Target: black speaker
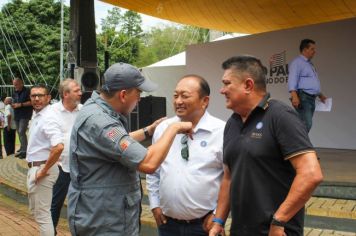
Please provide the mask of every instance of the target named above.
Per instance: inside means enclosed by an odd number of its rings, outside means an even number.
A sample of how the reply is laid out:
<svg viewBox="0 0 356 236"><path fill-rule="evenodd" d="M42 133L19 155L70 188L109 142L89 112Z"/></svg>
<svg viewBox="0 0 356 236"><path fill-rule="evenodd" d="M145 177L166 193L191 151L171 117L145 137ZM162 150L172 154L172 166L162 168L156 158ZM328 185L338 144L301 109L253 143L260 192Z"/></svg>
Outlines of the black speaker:
<svg viewBox="0 0 356 236"><path fill-rule="evenodd" d="M147 126L151 124L156 120L162 117L166 117L166 98L164 97L160 97L149 96L145 97L142 97L137 107L130 115L130 130L133 131Z"/></svg>
<svg viewBox="0 0 356 236"><path fill-rule="evenodd" d="M81 87L82 91L82 94L81 103L84 104L86 100L90 98L93 91L95 90L99 90L100 88L100 81L99 72L98 68L90 68L76 67L74 71L74 79L78 82Z"/></svg>

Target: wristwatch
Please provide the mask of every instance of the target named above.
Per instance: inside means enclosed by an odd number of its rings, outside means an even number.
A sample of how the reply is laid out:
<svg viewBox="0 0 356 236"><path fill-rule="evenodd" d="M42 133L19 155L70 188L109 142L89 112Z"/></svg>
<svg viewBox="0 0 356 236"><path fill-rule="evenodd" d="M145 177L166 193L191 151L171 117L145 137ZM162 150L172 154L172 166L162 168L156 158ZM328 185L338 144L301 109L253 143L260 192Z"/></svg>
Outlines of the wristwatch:
<svg viewBox="0 0 356 236"><path fill-rule="evenodd" d="M275 215L273 215L271 223L271 225L273 225L281 227L285 227L286 223L286 222L281 221L276 218Z"/></svg>
<svg viewBox="0 0 356 236"><path fill-rule="evenodd" d="M151 136L148 131L147 127L144 127L143 129L145 137L146 138L150 138Z"/></svg>

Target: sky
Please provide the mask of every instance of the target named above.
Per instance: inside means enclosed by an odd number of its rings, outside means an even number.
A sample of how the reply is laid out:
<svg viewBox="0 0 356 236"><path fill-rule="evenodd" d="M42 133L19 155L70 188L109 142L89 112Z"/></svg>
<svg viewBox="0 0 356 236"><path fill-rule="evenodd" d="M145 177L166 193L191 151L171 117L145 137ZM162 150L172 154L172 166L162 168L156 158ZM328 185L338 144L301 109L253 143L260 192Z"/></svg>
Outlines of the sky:
<svg viewBox="0 0 356 236"><path fill-rule="evenodd" d="M96 23L98 26L97 31L100 31L100 27L101 19L105 18L107 15L108 10L112 9L113 7L112 5L102 2L98 0L95 0L95 19ZM144 31L148 30L151 27L155 26L159 27L161 25L168 24L172 24L172 22L168 21L142 14L140 14L142 18L142 27ZM5 4L11 1L9 0L0 0L0 8ZM65 4L69 6L69 4L70 0L64 0Z"/></svg>

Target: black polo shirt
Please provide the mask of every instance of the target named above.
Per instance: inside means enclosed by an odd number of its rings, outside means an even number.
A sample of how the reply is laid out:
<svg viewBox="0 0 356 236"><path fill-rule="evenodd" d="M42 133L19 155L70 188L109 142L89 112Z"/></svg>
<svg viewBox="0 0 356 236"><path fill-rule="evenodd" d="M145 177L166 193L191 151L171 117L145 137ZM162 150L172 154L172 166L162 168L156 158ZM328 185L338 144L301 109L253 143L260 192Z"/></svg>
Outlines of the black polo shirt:
<svg viewBox="0 0 356 236"><path fill-rule="evenodd" d="M310 141L305 127L294 109L279 101L269 99L269 94L267 94L256 108L252 111L247 120L243 123L240 116L235 113L229 119L226 125L224 133L224 163L228 166L231 173L231 211L232 217L231 232L231 236L249 236L268 235L271 220L274 213L285 199L290 189L293 180L295 176L295 171L288 159L302 153L311 152L315 152ZM285 229L288 236L303 235L304 213L304 209L302 209L289 221Z"/></svg>
<svg viewBox="0 0 356 236"><path fill-rule="evenodd" d="M32 116L33 108L32 106L28 106L24 107L21 107L14 109L14 112L15 120L18 121L21 119L26 119L30 120ZM13 103L23 103L29 101L30 101L30 91L28 88L24 87L23 88L21 91L15 91L12 97L13 99Z"/></svg>

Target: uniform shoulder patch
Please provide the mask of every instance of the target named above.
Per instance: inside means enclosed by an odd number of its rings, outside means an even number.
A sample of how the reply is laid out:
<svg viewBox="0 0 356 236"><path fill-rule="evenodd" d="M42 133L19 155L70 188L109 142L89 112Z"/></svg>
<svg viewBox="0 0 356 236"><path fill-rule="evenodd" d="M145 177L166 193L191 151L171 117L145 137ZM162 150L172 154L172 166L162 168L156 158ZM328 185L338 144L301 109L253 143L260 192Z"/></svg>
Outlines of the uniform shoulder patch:
<svg viewBox="0 0 356 236"><path fill-rule="evenodd" d="M128 148L131 143L130 140L125 139L124 137L120 142L119 145L123 153L127 148Z"/></svg>
<svg viewBox="0 0 356 236"><path fill-rule="evenodd" d="M111 129L106 133L106 137L110 139L110 140L114 142L118 142L119 139L124 135L120 129L117 127L115 127Z"/></svg>

